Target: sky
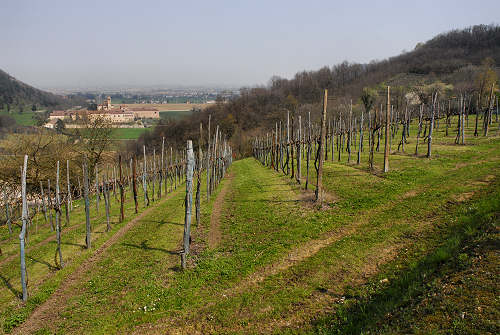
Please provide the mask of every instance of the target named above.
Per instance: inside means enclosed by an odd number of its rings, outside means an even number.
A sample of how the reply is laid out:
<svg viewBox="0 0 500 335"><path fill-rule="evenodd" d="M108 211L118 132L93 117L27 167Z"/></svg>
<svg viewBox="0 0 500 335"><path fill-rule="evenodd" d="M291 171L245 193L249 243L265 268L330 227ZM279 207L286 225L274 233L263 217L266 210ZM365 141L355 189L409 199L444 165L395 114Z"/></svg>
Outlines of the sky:
<svg viewBox="0 0 500 335"><path fill-rule="evenodd" d="M0 69L27 83L39 88L160 87L206 86L231 87L266 85L273 74L290 79L297 71L318 69L345 61L365 63L374 60L380 60L413 49L418 42L425 42L440 33L477 24L498 24L500 20L500 1L425 0L411 1L373 0L321 1L269 0L265 1L213 0L207 1L171 0L0 0Z"/></svg>

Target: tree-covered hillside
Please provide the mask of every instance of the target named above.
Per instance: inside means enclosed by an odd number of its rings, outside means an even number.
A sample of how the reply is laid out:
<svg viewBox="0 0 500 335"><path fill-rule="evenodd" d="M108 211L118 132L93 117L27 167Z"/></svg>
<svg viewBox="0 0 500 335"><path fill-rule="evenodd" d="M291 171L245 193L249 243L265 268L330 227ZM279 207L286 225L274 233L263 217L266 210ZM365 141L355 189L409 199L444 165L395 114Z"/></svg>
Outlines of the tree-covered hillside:
<svg viewBox="0 0 500 335"><path fill-rule="evenodd" d="M262 127L269 129L282 118L286 110L302 112L310 111L313 118L319 117L322 92L325 88L329 90L329 95L334 101L329 108L334 108L344 101L352 100L355 105L365 87L376 87L383 83L396 87L403 93L418 85L441 81L463 90L467 85L471 92L478 91L474 84L474 79L481 71L481 64L487 58L493 69L500 64L500 25L480 25L460 30L455 30L441 34L424 43L419 43L413 50L388 59L362 64L345 62L330 67L326 66L316 71L299 71L291 80L275 76L271 78L267 87L246 88L241 90L241 97L225 103L220 102L200 113L196 113L183 120L171 120L156 128L154 132L145 134L131 150L139 150L144 142L148 143L160 141L167 134L170 139L174 138L178 144L183 143L188 139L198 138L199 122L207 120L210 114L214 124L218 124L226 134L230 136L234 149L242 156L248 155L248 139L257 134Z"/></svg>
<svg viewBox="0 0 500 335"><path fill-rule="evenodd" d="M0 109L9 110L17 110L20 108L30 108L34 105L38 108L47 108L52 109L62 107L68 107L77 104L81 104L85 102L81 97L72 96L68 97L64 97L40 90L22 82L13 77L0 69Z"/></svg>

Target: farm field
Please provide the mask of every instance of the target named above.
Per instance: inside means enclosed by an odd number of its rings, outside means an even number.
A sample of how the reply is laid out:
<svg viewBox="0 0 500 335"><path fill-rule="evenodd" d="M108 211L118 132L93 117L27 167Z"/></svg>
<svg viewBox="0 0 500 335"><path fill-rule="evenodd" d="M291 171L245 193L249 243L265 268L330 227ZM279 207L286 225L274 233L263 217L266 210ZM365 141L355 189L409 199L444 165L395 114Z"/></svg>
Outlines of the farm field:
<svg viewBox="0 0 500 335"><path fill-rule="evenodd" d="M177 111L171 110L173 111L162 111L158 114L160 114L160 118L165 119L172 119L176 120L177 119L181 119L185 117L189 116L194 112L190 111Z"/></svg>
<svg viewBox="0 0 500 335"><path fill-rule="evenodd" d="M234 333L311 333L334 334L359 333L439 333L451 330L463 333L496 333L500 317L497 306L498 271L483 272L480 267L498 269L498 226L500 214L500 142L498 124L494 123L490 137L472 137L472 126L467 129L465 146L454 144L454 133L445 138L443 123L433 137L433 158L414 157L415 129L413 124L406 153L396 151L398 139L393 139L389 173L382 175L383 153L375 153L375 174L367 170L368 151L361 154L361 165L355 165L356 149L349 164L346 153L326 160L323 172L323 186L327 194L327 203L318 209L311 201L315 183L306 191L289 177L263 166L254 157L236 161L208 202L202 186L201 223L193 226L192 249L187 270L181 272L179 257L183 230L185 190L181 187L146 210L141 205L139 216L132 215L132 201L127 199L125 223L113 222L112 232L104 232L103 208L97 215L93 206L95 249L85 250L82 204L77 204L69 226L63 228L63 253L68 261L64 270L55 270L53 241L44 242L54 233L38 218L39 232L31 238L27 258L31 295L25 307L17 298L20 289L16 237L6 241L6 227L1 227L3 254L0 258L0 322L4 333L118 333L179 334ZM467 300L454 297L453 291L441 289L441 284L457 288ZM473 285L478 275L491 285ZM113 202L113 218L117 217L118 205ZM471 282L459 282L461 275ZM314 168L310 180L315 181Z"/></svg>
<svg viewBox="0 0 500 335"><path fill-rule="evenodd" d="M116 140L134 140L136 139L145 132L151 130L151 128L113 128L112 134L112 138Z"/></svg>
<svg viewBox="0 0 500 335"><path fill-rule="evenodd" d="M210 105L208 104L201 104L189 103L191 104L183 103L171 103L167 104L122 104L120 105L129 108L155 108L161 111L167 112L168 111L189 111L194 108L199 109L203 109Z"/></svg>

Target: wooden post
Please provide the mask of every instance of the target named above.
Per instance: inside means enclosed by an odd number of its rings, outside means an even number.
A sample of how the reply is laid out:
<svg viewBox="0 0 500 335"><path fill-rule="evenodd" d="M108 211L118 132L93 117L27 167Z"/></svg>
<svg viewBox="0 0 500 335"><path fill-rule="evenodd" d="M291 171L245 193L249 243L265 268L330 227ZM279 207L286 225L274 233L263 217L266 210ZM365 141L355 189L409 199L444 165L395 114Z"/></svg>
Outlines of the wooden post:
<svg viewBox="0 0 500 335"><path fill-rule="evenodd" d="M171 170L170 174L171 184L170 190L172 193L174 184L173 177L173 163L174 165L173 156L173 150L171 146L170 149L170 170Z"/></svg>
<svg viewBox="0 0 500 335"><path fill-rule="evenodd" d="M493 108L493 105L494 101L493 96L494 92L493 92L495 83L494 85L494 82L491 86L491 88L488 102L488 106L485 112L483 126L484 130L484 134L485 138L488 134L488 131L489 125L491 121L491 112Z"/></svg>
<svg viewBox="0 0 500 335"><path fill-rule="evenodd" d="M149 199L147 189L147 165L146 154L145 145L143 145L144 161L143 170L143 174L142 178L143 182L144 202L144 206L146 207L149 206Z"/></svg>
<svg viewBox="0 0 500 335"><path fill-rule="evenodd" d="M364 117L363 112L362 110L361 113L360 128L359 139L358 154L357 158L357 162L358 166L360 164L362 147L363 139L363 115Z"/></svg>
<svg viewBox="0 0 500 335"><path fill-rule="evenodd" d="M207 157L206 161L207 183L207 202L209 201L210 193L210 153L210 138L211 134L210 133L210 129L211 115L209 115L208 123L208 127L207 146Z"/></svg>
<svg viewBox="0 0 500 335"><path fill-rule="evenodd" d="M158 194L158 198L161 199L161 192L163 184L164 174L164 142L165 138L163 136L162 139L161 157L160 168L159 181Z"/></svg>
<svg viewBox="0 0 500 335"><path fill-rule="evenodd" d="M291 173L290 177L291 179L295 178L295 167L294 148L295 144L296 146L295 140L294 121L294 117L292 114L291 121L291 141L290 145L291 169Z"/></svg>
<svg viewBox="0 0 500 335"><path fill-rule="evenodd" d="M462 145L465 145L465 99L463 99L462 102L462 106L461 111L462 115L461 122L461 139Z"/></svg>
<svg viewBox="0 0 500 335"><path fill-rule="evenodd" d="M56 205L55 203L56 219L56 231L57 249L56 251L59 256L59 267L62 269L64 266L63 257L62 259L61 242L61 217L60 219L61 209L60 193L59 182L59 178L60 166L59 161L57 161L56 180L56 195L55 199Z"/></svg>
<svg viewBox="0 0 500 335"><path fill-rule="evenodd" d="M299 114L298 119L298 136L297 155L297 181L300 185L301 181L301 137L302 139L301 129L302 125L301 124L301 117Z"/></svg>
<svg viewBox="0 0 500 335"><path fill-rule="evenodd" d="M201 194L201 186L202 158L203 160L202 153L202 138L203 140L202 131L202 124L200 121L200 137L198 147L198 154L197 175L197 186L195 203L196 209L196 222L198 226L200 223L200 206L201 198L200 200Z"/></svg>
<svg viewBox="0 0 500 335"><path fill-rule="evenodd" d="M290 145L291 147L290 140L290 122L289 111L287 111L287 136L286 151L287 157L286 162L287 170L286 174L288 175L290 172L289 162L290 156Z"/></svg>
<svg viewBox="0 0 500 335"><path fill-rule="evenodd" d="M155 199L155 193L156 175L156 158L155 149L153 146L153 156L151 168L152 168L152 200L154 203Z"/></svg>
<svg viewBox="0 0 500 335"><path fill-rule="evenodd" d="M4 199L5 205L6 219L7 227L8 225L9 236L12 235L12 227L10 215L9 205L7 193L4 189ZM43 199L43 203L44 211L45 221L47 221L47 219L45 201ZM42 190L42 200L43 198L43 188Z"/></svg>
<svg viewBox="0 0 500 335"><path fill-rule="evenodd" d="M428 141L428 145L427 158L431 158L432 150L432 137L434 125L435 106L438 92L437 92L433 95L432 100L433 103L431 111L431 116L429 128Z"/></svg>
<svg viewBox="0 0 500 335"><path fill-rule="evenodd" d="M327 108L328 90L326 89L324 90L323 109L321 121L321 129L319 146L318 150L319 160L318 164L317 179L317 185L315 193L315 202L322 202L323 198L322 189L322 181L323 157L324 159L323 149L325 141L326 131L326 120Z"/></svg>
<svg viewBox="0 0 500 335"><path fill-rule="evenodd" d="M388 172L389 170L389 148L390 126L390 108L391 110L390 103L390 86L387 86L387 100L386 117L385 138L384 159L384 172Z"/></svg>
<svg viewBox="0 0 500 335"><path fill-rule="evenodd" d="M98 214L99 208L100 193L99 188L98 168L98 167L97 163L95 166L95 179L96 197L96 214Z"/></svg>
<svg viewBox="0 0 500 335"><path fill-rule="evenodd" d="M306 176L305 187L306 191L308 189L309 179L309 163L311 152L311 127L310 110L308 113L308 122L307 141L307 145L306 164Z"/></svg>
<svg viewBox="0 0 500 335"><path fill-rule="evenodd" d="M85 155L83 165L83 172L84 195L85 209L86 219L86 248L89 249L91 248L91 231L90 216L89 209L90 211L89 196L89 182L88 173L87 162L87 158Z"/></svg>
<svg viewBox="0 0 500 335"><path fill-rule="evenodd" d="M49 223L50 221L51 230L54 231L55 229L55 228L53 224L53 218L51 210L53 208L51 192L51 186L50 179L48 179L48 192L47 196L48 202Z"/></svg>
<svg viewBox="0 0 500 335"><path fill-rule="evenodd" d="M119 180L120 200L120 222L123 222L124 220L124 203L125 199L124 188L124 183L122 169L122 159L120 154L119 157Z"/></svg>
<svg viewBox="0 0 500 335"><path fill-rule="evenodd" d="M347 142L348 159L347 161L349 164L351 157L352 131L352 100L351 98L350 105L349 120Z"/></svg>
<svg viewBox="0 0 500 335"><path fill-rule="evenodd" d="M132 188L133 180L132 181L133 175L132 176L133 167L133 160L131 157L129 161L128 176L128 187L130 188L131 196L132 194L132 199L134 198L133 187Z"/></svg>
<svg viewBox="0 0 500 335"><path fill-rule="evenodd" d="M115 166L113 165L113 183L113 194L116 201L118 201L116 193L117 185L117 176Z"/></svg>
<svg viewBox="0 0 500 335"><path fill-rule="evenodd" d="M67 204L71 212L73 209L72 199L72 195L70 181L69 162L69 160L67 160L66 168L67 170L67 195L68 193L67 200ZM69 222L69 217L68 219L68 224Z"/></svg>
<svg viewBox="0 0 500 335"><path fill-rule="evenodd" d="M25 154L21 177L22 191L22 227L21 232L19 236L20 242L20 265L21 275L22 295L22 299L25 303L28 297L27 286L25 255L25 243L26 227L28 220L27 204L26 195L26 184L27 164L28 156Z"/></svg>
<svg viewBox="0 0 500 335"><path fill-rule="evenodd" d="M190 238L192 207L193 182L194 166L194 156L192 144L192 140L187 140L187 162L186 185L185 210L184 236L183 240L184 252L185 257L189 254Z"/></svg>

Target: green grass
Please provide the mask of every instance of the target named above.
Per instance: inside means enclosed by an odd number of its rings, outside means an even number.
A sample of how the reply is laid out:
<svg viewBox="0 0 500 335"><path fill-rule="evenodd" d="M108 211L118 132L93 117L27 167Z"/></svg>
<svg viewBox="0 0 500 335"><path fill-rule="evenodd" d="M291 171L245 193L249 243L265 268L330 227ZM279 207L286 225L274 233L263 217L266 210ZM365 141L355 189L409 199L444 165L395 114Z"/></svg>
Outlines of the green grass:
<svg viewBox="0 0 500 335"><path fill-rule="evenodd" d="M113 139L124 140L133 140L137 139L145 132L151 130L148 128L114 128L112 132L112 135Z"/></svg>
<svg viewBox="0 0 500 335"><path fill-rule="evenodd" d="M1 110L0 115L4 115L12 117L16 122L16 124L17 124L21 126L32 126L36 125L36 121L34 117L35 117L36 113L30 110L31 111L24 111L23 113L15 112L7 113L6 111L2 111Z"/></svg>
<svg viewBox="0 0 500 335"><path fill-rule="evenodd" d="M0 320L4 331L8 331L21 322L40 304L44 302L57 287L63 283L65 278L93 253L85 249L85 217L83 202L77 199L74 203L74 209L70 216L70 224L66 225L65 216L62 217L62 254L66 265L62 270L58 270L55 261L56 241L51 241L43 246L39 243L55 234L45 222L42 214L36 217L30 229L30 238L27 247L32 249L27 251L27 269L29 281L29 300L25 306L20 305L18 298L20 294L20 278L18 260L18 256L1 266L1 277L3 284L0 290ZM122 223L118 222L119 204L113 195L110 196L111 202L111 216L112 228L111 232L105 232L106 223L104 209L104 201L101 197L99 214L96 212L95 197L91 199L90 211L92 228L93 250L97 248L120 228L136 216L133 211L133 201L129 190L126 190L125 219ZM19 226L15 225L13 235L9 239L6 226L2 226L2 238L1 242L2 254L0 261L18 253L19 242L16 237L19 233ZM140 187L138 187L139 212L144 209L142 198L143 194Z"/></svg>
<svg viewBox="0 0 500 335"><path fill-rule="evenodd" d="M421 306L420 316L412 310L420 302L427 300L438 292L443 290L443 286L438 286L438 281L470 266L467 254L461 252L466 248L484 240L485 233L489 237L485 240L493 244L498 243L498 237L494 234L500 213L500 184L498 181L488 189L476 201L459 206L451 213L446 215L451 224L440 229L439 235L430 234L406 251L406 255L397 261L387 265L383 271L366 285L350 292L352 297L348 303L339 307L335 314L314 321L314 333L343 334L355 334L370 331L376 333L396 333L405 332L411 329L422 333L447 332L467 334L489 332L496 328L494 319L480 318L473 323L464 320L457 307L462 305L460 309L474 312L474 305L478 300L472 301L472 306L465 306L459 302L465 295L464 291L457 295L458 301L443 301L441 306ZM486 288L481 303L485 309L494 307L496 303L491 299L496 295L495 282L492 287ZM427 314L441 314L441 309L453 309L451 313L444 312L438 318L434 317L431 323L424 323L421 319ZM382 284L381 278L387 278L389 285ZM498 310L493 309L493 312L498 322ZM498 258L492 262L498 265ZM478 291L476 287L468 289Z"/></svg>
<svg viewBox="0 0 500 335"><path fill-rule="evenodd" d="M487 229L497 228L500 205L500 137L494 133L490 138L472 138L469 127L466 147L455 145L452 136L445 138L441 126L434 138L434 158L414 157L414 128L405 154L394 150L390 157L390 173L381 174L383 152L377 153L375 159L376 175L366 168L367 152L363 152L361 165L355 165L355 150L349 164L343 152L341 162L327 160L324 172L324 187L334 200L320 210L304 198L303 192L290 178L264 167L253 158L236 161L230 169L234 179L222 181L230 188L223 202L220 225L222 240L215 248L208 248L206 244L214 202L220 187L207 203L202 186L202 222L193 226L194 253L189 257L189 270L180 271L178 252L182 238L184 189L180 189L169 199L156 207L104 253L102 258L71 288L65 304L57 307L57 316L41 330L50 333L91 333L102 334L140 332L219 333L364 333L439 332L451 325L465 333L473 328L460 321L460 302L425 304L428 293L440 290L435 281L445 280L444 276L470 263L464 248L479 240ZM74 268L67 268L42 281L35 304L44 301ZM15 323L26 318L32 309L17 306L11 295L6 301L12 314L4 312L1 321ZM496 303L497 290L481 290L483 307L491 310ZM440 314L410 313L412 305L424 310L446 305L453 312ZM476 332L492 326L492 322L473 322ZM15 277L17 267L13 264L9 274ZM75 233L81 241L84 232ZM421 153L425 153L425 146L421 141ZM472 299L470 309L478 307ZM53 247L44 253L49 257ZM311 170L311 182L316 179Z"/></svg>
<svg viewBox="0 0 500 335"><path fill-rule="evenodd" d="M194 112L190 111L176 111L171 110L167 111L161 111L159 112L160 116L160 118L165 119L172 119L176 120L181 119L185 117L189 116Z"/></svg>

